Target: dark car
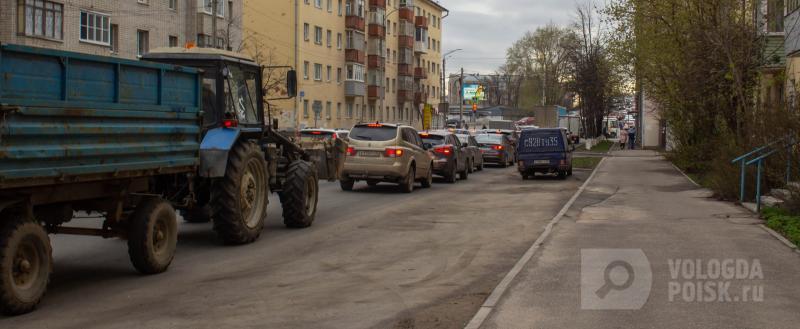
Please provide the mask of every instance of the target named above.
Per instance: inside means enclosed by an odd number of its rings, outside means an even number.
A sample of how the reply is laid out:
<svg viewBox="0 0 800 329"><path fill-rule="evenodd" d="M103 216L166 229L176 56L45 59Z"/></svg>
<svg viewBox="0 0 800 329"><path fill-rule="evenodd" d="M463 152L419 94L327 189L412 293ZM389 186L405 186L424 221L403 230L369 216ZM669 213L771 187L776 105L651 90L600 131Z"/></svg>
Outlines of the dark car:
<svg viewBox="0 0 800 329"><path fill-rule="evenodd" d="M500 165L502 167L506 167L511 164L515 163L515 157L514 148L508 136L504 134L478 134L475 137L483 154L483 160L487 163L492 163Z"/></svg>
<svg viewBox="0 0 800 329"><path fill-rule="evenodd" d="M468 150L462 146L459 140L454 134L447 132L423 132L419 134L422 139L424 147L433 151L434 156L433 165L433 174L444 177L447 182L454 183L459 175L459 178L463 180L467 179L471 164L471 160L468 157Z"/></svg>
<svg viewBox="0 0 800 329"><path fill-rule="evenodd" d="M462 148L466 150L469 158L472 165L470 168L470 173L477 171L483 170L484 162L481 150L477 141L474 136L466 134L457 134L458 139L462 144Z"/></svg>
<svg viewBox="0 0 800 329"><path fill-rule="evenodd" d="M521 132L517 157L519 161L518 165L518 169L523 178L526 179L533 176L537 173L552 173L557 174L559 178L564 178L569 175L572 175L572 154L574 147L567 135L565 130L556 128L554 129L526 129Z"/></svg>

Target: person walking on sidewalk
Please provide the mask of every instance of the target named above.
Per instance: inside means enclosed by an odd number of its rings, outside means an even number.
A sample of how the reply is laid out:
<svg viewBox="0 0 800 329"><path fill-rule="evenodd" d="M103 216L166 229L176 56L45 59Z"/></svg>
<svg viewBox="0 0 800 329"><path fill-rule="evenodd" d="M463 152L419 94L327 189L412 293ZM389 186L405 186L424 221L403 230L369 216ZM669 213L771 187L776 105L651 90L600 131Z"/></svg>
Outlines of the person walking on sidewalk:
<svg viewBox="0 0 800 329"><path fill-rule="evenodd" d="M628 129L629 129L627 125L624 126L620 128L619 139L620 149L622 150L626 149L626 146L628 138Z"/></svg>
<svg viewBox="0 0 800 329"><path fill-rule="evenodd" d="M636 131L636 127L637 126L633 125L628 129L628 142L631 150L635 149Z"/></svg>

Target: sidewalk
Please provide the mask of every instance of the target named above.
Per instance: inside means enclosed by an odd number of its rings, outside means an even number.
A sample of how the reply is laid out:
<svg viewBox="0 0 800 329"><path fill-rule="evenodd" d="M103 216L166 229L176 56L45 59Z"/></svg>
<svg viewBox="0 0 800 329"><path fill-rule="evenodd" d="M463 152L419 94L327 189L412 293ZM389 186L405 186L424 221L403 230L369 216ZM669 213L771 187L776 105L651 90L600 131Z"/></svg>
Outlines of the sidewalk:
<svg viewBox="0 0 800 329"><path fill-rule="evenodd" d="M708 199L709 193L695 186L653 151L615 151L600 166L596 175L509 287L483 323L483 328L795 328L800 324L800 256L757 225L762 221L751 216L749 212L732 204ZM757 295L760 286L763 291L763 301L752 301ZM635 258L636 249L646 256L643 262ZM632 265L627 268L619 264L614 257ZM599 299L604 285L608 285L605 296ZM699 294L692 293L699 283ZM653 279L648 282L648 268ZM621 252L617 248L635 250ZM587 250L597 248L616 250Z"/></svg>

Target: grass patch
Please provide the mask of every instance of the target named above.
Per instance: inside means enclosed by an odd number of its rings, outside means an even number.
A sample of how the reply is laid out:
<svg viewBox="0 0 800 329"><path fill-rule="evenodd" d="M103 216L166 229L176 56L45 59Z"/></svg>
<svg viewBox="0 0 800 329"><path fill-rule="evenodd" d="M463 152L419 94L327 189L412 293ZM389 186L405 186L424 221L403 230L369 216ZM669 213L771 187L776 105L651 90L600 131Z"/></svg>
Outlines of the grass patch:
<svg viewBox="0 0 800 329"><path fill-rule="evenodd" d="M766 225L784 236L795 245L800 246L800 216L790 214L789 212L783 209L775 208L765 208L762 212L763 218L767 221Z"/></svg>
<svg viewBox="0 0 800 329"><path fill-rule="evenodd" d="M573 157L572 164L574 168L591 169L595 168L599 163L602 159L602 157Z"/></svg>
<svg viewBox="0 0 800 329"><path fill-rule="evenodd" d="M592 152L607 153L610 149L614 143L611 141L607 140L603 140L593 147L590 151Z"/></svg>

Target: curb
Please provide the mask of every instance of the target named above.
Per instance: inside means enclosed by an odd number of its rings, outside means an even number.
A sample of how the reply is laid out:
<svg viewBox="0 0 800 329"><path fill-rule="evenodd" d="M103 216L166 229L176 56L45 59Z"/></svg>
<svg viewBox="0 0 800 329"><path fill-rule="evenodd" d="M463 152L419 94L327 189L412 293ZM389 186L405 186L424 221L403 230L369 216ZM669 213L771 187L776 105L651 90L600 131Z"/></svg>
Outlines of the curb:
<svg viewBox="0 0 800 329"><path fill-rule="evenodd" d="M777 232L763 224L758 224L758 226L765 230L767 232L785 245L796 252L800 252L797 247L794 244Z"/></svg>
<svg viewBox="0 0 800 329"><path fill-rule="evenodd" d="M695 181L685 173L673 163L668 161L673 167L674 169L680 173L688 180L694 185L697 187L703 187Z"/></svg>
<svg viewBox="0 0 800 329"><path fill-rule="evenodd" d="M503 278L493 290L472 318L464 328L467 329L479 329L494 309L517 276L527 264L536 252L543 244L552 231L555 225L559 222L592 180L606 158L602 158L591 174L587 179L554 217L550 221L546 226L544 230L529 248L523 256L519 259L508 273Z"/></svg>

